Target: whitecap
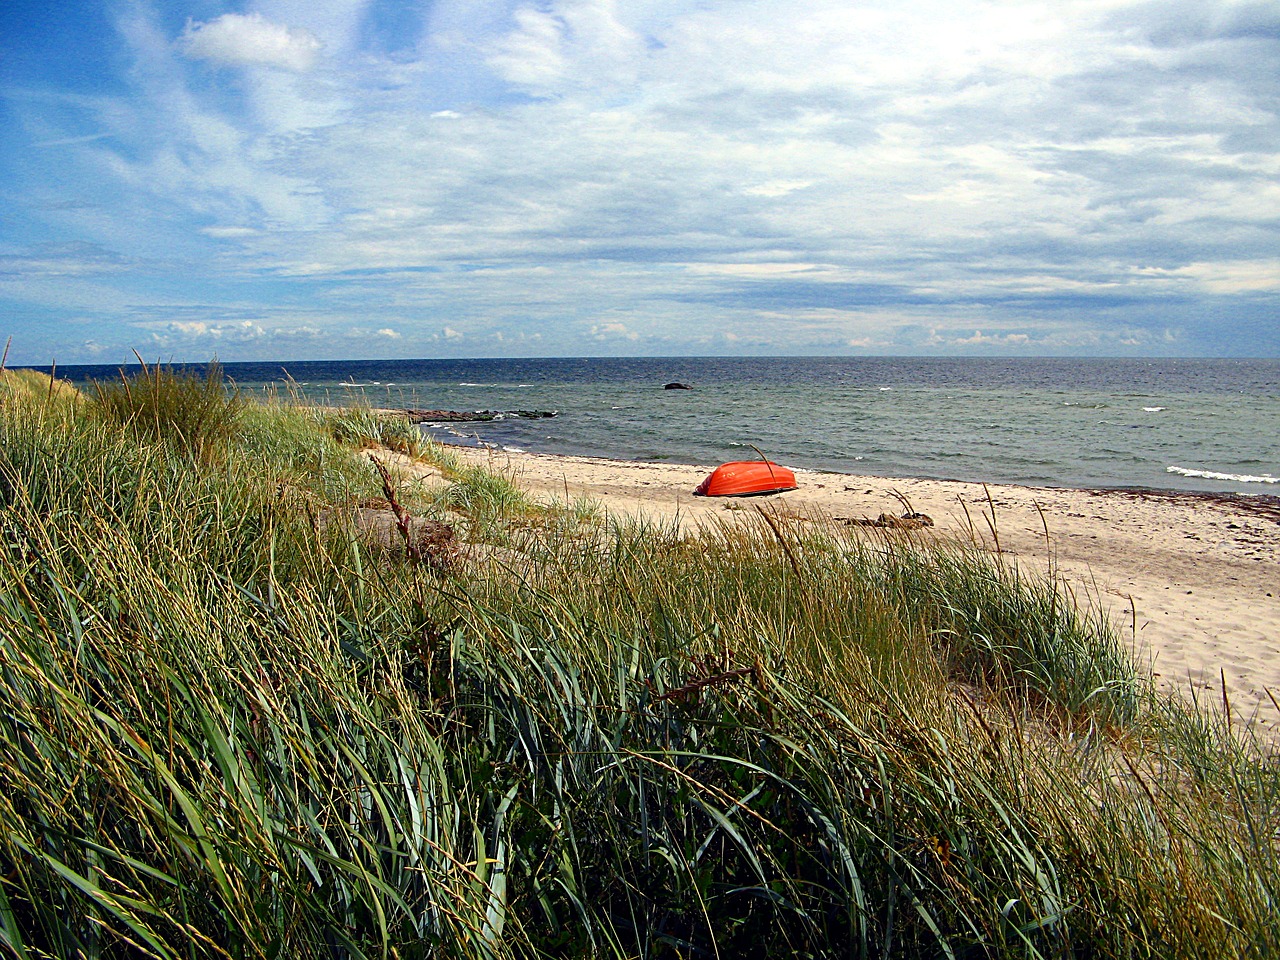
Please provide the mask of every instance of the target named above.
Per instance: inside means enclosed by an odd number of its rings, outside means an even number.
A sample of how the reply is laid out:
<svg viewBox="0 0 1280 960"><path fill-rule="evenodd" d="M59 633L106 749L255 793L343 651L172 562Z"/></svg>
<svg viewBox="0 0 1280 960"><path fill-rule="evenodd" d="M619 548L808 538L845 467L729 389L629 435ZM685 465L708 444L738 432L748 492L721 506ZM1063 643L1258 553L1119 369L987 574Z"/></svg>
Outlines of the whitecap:
<svg viewBox="0 0 1280 960"><path fill-rule="evenodd" d="M891 387L887 386L883 386L878 389L883 392L886 391L891 391L894 389Z"/></svg>
<svg viewBox="0 0 1280 960"><path fill-rule="evenodd" d="M1240 474L1233 474L1204 470L1185 468L1171 465L1167 467L1167 472L1188 477L1239 482L1244 483L1280 483L1280 477L1276 477L1269 474L1254 475Z"/></svg>
<svg viewBox="0 0 1280 960"><path fill-rule="evenodd" d="M1152 413L1157 412L1161 412L1166 410L1166 408L1162 406L1152 406L1150 407L1142 407L1143 411Z"/></svg>
<svg viewBox="0 0 1280 960"><path fill-rule="evenodd" d="M505 452L521 454L527 452L522 448L511 445L505 445L500 448Z"/></svg>

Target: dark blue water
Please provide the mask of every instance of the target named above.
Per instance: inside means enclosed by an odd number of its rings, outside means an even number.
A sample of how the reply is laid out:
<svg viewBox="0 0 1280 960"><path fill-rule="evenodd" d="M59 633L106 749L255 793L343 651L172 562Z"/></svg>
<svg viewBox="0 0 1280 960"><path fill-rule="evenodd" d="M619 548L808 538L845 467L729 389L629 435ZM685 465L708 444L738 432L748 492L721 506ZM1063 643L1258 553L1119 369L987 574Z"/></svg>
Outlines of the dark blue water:
<svg viewBox="0 0 1280 960"><path fill-rule="evenodd" d="M558 410L551 420L511 420L426 428L444 439L542 452L708 464L756 455L753 446L791 466L856 473L1081 487L1119 486L1280 494L1280 360L844 358L652 358L598 359L354 361L225 364L226 373L248 392L289 392L319 402L457 410ZM116 375L116 367L59 368L59 375L78 380ZM692 390L662 390L669 380L689 383Z"/></svg>

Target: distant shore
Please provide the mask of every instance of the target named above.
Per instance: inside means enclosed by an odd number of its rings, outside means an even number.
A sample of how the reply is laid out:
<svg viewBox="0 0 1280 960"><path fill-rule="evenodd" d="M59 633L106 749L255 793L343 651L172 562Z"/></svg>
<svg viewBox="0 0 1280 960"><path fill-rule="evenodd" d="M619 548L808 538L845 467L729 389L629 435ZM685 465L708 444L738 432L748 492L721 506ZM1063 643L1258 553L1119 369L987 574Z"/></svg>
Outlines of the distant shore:
<svg viewBox="0 0 1280 960"><path fill-rule="evenodd" d="M1220 704L1224 679L1233 714L1280 734L1280 715L1267 692L1280 700L1280 590L1275 573L1280 567L1280 498L1133 490L1083 490L872 477L796 470L799 490L766 498L708 499L694 496L692 490L708 471L706 467L458 448L460 456L507 471L526 489L549 497L591 498L611 513L696 525L757 507L798 518L829 518L838 523L855 523L912 511L928 515L935 522L925 535L978 541L986 550L998 548L1032 571L1046 571L1051 561L1082 602L1105 610L1162 686Z"/></svg>

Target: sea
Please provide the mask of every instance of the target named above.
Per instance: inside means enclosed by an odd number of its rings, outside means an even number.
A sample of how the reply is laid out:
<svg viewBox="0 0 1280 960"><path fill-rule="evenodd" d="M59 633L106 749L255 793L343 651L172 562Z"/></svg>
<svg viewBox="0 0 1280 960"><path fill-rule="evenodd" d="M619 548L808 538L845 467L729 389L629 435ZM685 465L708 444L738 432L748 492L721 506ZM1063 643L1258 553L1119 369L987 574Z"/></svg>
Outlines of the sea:
<svg viewBox="0 0 1280 960"><path fill-rule="evenodd" d="M264 362L223 364L225 375L248 395L297 397L327 404L461 411L498 411L497 420L469 423L426 422L421 429L442 442L520 451L707 465L762 455L792 467L888 477L912 477L1079 488L1125 488L1280 495L1280 359L783 358L584 358ZM59 367L57 375L78 381L118 377L119 366ZM517 411L554 412L554 417L529 419ZM690 389L665 389L672 382Z"/></svg>

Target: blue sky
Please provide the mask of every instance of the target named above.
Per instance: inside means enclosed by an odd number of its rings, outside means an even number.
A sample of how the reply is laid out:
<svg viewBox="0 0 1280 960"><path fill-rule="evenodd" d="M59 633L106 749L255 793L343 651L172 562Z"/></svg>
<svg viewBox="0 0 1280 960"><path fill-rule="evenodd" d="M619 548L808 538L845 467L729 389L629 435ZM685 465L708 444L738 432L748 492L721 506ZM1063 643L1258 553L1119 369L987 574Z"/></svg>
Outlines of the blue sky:
<svg viewBox="0 0 1280 960"><path fill-rule="evenodd" d="M1280 6L1274 2L715 0L265 0L251 2L6 2L0 5L0 335L13 337L10 363L118 362L133 356L181 360L573 355L910 354L1280 356Z"/></svg>

